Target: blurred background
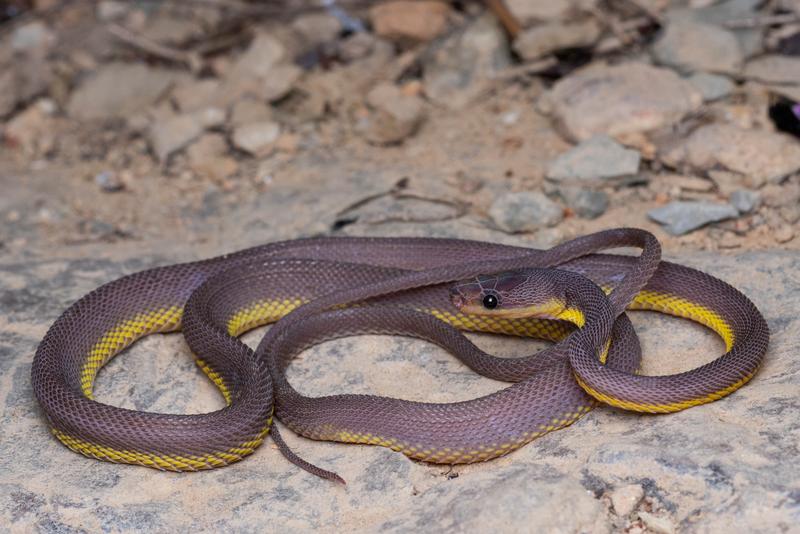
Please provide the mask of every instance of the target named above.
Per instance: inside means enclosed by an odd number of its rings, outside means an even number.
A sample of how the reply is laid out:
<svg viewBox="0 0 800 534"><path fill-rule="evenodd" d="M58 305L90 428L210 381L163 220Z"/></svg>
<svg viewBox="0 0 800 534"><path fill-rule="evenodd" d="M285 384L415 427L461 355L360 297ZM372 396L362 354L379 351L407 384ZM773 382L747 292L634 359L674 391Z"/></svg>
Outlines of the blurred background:
<svg viewBox="0 0 800 534"><path fill-rule="evenodd" d="M155 0L99 1L38 0L3 2L0 30L0 221L0 251L6 254L81 253L94 245L153 250L181 244L206 254L283 238L334 233L381 235L447 235L547 245L594 230L623 224L654 230L669 249L797 248L800 213L800 2L775 0L614 0L334 1Z"/></svg>

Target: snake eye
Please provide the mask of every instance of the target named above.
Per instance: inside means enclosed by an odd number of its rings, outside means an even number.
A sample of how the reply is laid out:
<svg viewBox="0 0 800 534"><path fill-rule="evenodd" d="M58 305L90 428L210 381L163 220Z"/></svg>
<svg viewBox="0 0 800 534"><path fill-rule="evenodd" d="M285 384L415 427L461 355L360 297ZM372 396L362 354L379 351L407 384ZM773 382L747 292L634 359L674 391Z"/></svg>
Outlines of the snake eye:
<svg viewBox="0 0 800 534"><path fill-rule="evenodd" d="M483 299L483 306L487 309L493 309L497 307L499 302L497 296L491 294L487 294Z"/></svg>

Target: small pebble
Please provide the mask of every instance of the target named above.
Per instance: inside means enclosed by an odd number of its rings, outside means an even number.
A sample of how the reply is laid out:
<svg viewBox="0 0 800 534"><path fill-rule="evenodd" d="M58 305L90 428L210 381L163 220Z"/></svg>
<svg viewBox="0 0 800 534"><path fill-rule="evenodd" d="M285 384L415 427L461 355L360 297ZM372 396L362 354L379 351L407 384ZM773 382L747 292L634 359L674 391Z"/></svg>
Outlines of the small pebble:
<svg viewBox="0 0 800 534"><path fill-rule="evenodd" d="M560 182L571 181L575 182L598 181L633 175L638 172L640 163L640 155L638 151L626 148L608 136L604 135L596 135L581 143L554 159L550 164L547 171L547 179Z"/></svg>
<svg viewBox="0 0 800 534"><path fill-rule="evenodd" d="M634 510L644 496L644 490L639 484L631 484L615 489L611 495L611 500L615 513L620 516L626 516Z"/></svg>
<svg viewBox="0 0 800 534"><path fill-rule="evenodd" d="M124 190L125 186L116 173L109 171L103 171L95 175L94 182L105 192L118 192Z"/></svg>
<svg viewBox="0 0 800 534"><path fill-rule="evenodd" d="M782 244L791 241L795 236L794 230L791 226L787 225L783 225L774 231L774 237L777 242Z"/></svg>
<svg viewBox="0 0 800 534"><path fill-rule="evenodd" d="M638 513L639 517L645 524L649 530L661 534L675 534L675 528L671 520L667 518L657 516L648 512L640 511Z"/></svg>
<svg viewBox="0 0 800 534"><path fill-rule="evenodd" d="M563 198L567 206L575 212L580 217L588 219L594 219L605 213L609 205L609 197L607 193L591 189L576 187L561 187L558 194Z"/></svg>
<svg viewBox="0 0 800 534"><path fill-rule="evenodd" d="M664 226L667 231L673 235L683 235L710 223L737 217L739 213L736 208L729 204L722 204L700 201L674 201L662 207L648 211L648 217Z"/></svg>
<svg viewBox="0 0 800 534"><path fill-rule="evenodd" d="M508 193L501 196L494 201L489 210L489 214L496 224L505 231L512 233L533 231L548 226L554 226L563 220L563 209L539 191L526 191L517 193Z"/></svg>
<svg viewBox="0 0 800 534"><path fill-rule="evenodd" d="M754 191L743 189L739 189L732 192L729 197L730 202L741 214L749 213L755 209L760 201L760 197L758 193Z"/></svg>

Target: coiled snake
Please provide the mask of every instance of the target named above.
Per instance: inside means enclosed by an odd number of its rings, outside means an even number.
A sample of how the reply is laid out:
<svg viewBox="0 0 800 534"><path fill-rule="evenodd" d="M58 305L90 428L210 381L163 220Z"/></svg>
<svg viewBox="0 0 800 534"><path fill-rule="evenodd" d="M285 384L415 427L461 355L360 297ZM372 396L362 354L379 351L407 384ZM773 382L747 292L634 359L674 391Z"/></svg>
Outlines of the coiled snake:
<svg viewBox="0 0 800 534"><path fill-rule="evenodd" d="M660 260L660 245L650 233L634 229L615 229L585 236L544 251L472 241L425 238L309 238L270 244L203 261L161 267L129 275L98 288L70 306L52 325L37 350L32 369L33 389L48 419L54 435L71 449L98 459L178 471L198 470L227 465L255 451L270 430L273 414L295 432L316 439L383 445L422 461L451 464L481 461L506 454L545 433L571 424L600 401L629 410L662 414L722 398L750 380L762 362L770 337L764 317L744 295L724 282L696 270ZM366 333L387 333L418 337L444 346L479 374L515 383L499 392L471 401L447 404L422 403L369 395L300 396L287 381L283 372L293 356L311 345L331 338ZM228 405L210 414L186 415L147 413L114 407L92 400L93 381L102 366L137 339L150 333L182 330L199 366L218 387ZM727 352L707 365L676 375L651 377L636 375L641 355L638 341L624 309L655 310L700 322L721 335ZM457 330L482 331L543 338L559 342L538 354L512 359L494 357L479 350ZM276 321L254 352L236 338L246 330ZM601 250L629 246L642 248L640 257L600 254ZM305 463L283 447L289 459L328 479L337 476Z"/></svg>

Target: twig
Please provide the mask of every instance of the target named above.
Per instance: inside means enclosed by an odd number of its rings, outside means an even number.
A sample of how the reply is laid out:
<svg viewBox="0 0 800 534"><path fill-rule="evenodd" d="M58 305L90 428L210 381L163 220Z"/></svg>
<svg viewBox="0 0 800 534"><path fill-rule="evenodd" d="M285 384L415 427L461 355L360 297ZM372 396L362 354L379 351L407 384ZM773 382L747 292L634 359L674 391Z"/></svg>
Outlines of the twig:
<svg viewBox="0 0 800 534"><path fill-rule="evenodd" d="M186 52L168 47L135 33L120 25L112 23L108 25L107 30L115 37L129 45L139 49L149 54L166 60L184 64L192 71L196 72L200 70L202 66L202 61L198 55L190 52Z"/></svg>
<svg viewBox="0 0 800 534"><path fill-rule="evenodd" d="M492 81L502 81L507 80L521 76L528 76L544 72L557 65L559 61L554 57L550 56L539 60L507 68L495 73L491 78Z"/></svg>
<svg viewBox="0 0 800 534"><path fill-rule="evenodd" d="M788 24L800 22L800 14L796 13L788 13L784 14L758 16L747 18L727 21L724 26L728 28L734 29L755 28L767 26Z"/></svg>
<svg viewBox="0 0 800 534"><path fill-rule="evenodd" d="M511 40L515 39L522 29L520 24L502 0L484 0L489 10L493 12L505 29L511 39Z"/></svg>

